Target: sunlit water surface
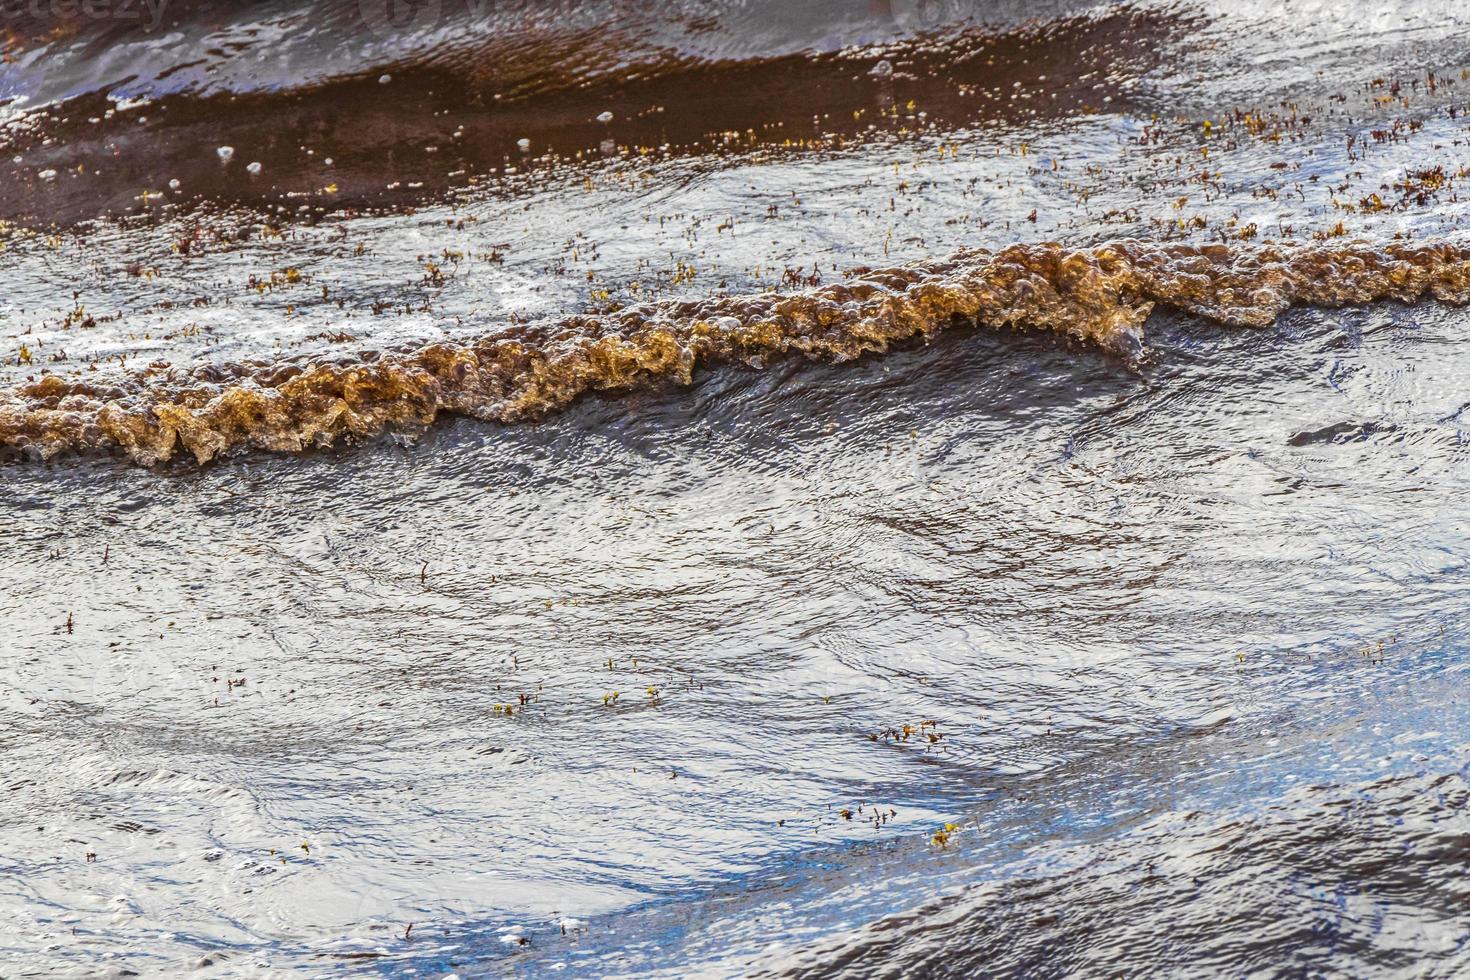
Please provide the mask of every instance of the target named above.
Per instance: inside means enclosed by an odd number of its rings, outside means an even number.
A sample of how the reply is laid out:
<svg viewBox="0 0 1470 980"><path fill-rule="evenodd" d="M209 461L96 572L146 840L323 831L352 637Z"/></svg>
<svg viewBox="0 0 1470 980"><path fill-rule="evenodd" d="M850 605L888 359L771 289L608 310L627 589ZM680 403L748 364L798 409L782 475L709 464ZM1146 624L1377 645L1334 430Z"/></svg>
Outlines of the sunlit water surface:
<svg viewBox="0 0 1470 980"><path fill-rule="evenodd" d="M836 365L791 358L578 401L569 411L517 426L461 419L295 455L239 453L200 467L186 457L149 469L101 454L14 452L0 474L0 870L0 974L26 976L118 974L475 976L505 973L801 976L1259 974L1454 976L1470 969L1470 758L1465 597L1470 594L1470 313L1433 304L1292 309L1265 331L1155 313L1137 360L1053 335L953 327L930 341ZM257 190L54 230L17 218L4 258L3 383L19 386L42 370L125 371L130 362L257 363L492 334L510 323L646 299L748 293L1015 241L1099 242L1123 236L1187 241L1464 239L1461 43L1453 12L1408 2L1387 13L1224 2L1204 8L1128 8L1159 34L1157 58L1130 61L1097 97L1054 113L980 112L934 124L892 92L853 87L852 112L898 110L894 122L805 148L769 141L665 153L551 154L530 165L465 148L484 179L430 187L411 213L398 206L291 218ZM714 33L661 25L660 43L702 58L747 59L910 37L925 25L788 23L777 29L741 6ZM44 78L31 54L7 78L35 102L85 94L86 65L56 53ZM282 44L276 84L348 71L301 57L322 37ZM396 52L337 53L370 73L447 42L426 28ZM244 62L219 54L217 89L251 91ZM58 209L118 200L115 189L55 198ZM238 32L200 3L190 30Z"/></svg>

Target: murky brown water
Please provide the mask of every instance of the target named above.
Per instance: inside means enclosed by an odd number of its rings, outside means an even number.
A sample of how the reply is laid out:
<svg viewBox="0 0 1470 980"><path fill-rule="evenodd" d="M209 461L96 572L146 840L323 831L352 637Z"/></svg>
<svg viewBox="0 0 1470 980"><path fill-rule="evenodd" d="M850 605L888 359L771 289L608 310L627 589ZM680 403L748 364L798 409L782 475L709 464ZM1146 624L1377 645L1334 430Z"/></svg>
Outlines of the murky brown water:
<svg viewBox="0 0 1470 980"><path fill-rule="evenodd" d="M6 793L0 806L0 975L842 975L1459 975L1470 965L1466 872L1467 329L1463 17L1427 4L1053 6L632 4L454 6L378 31L353 5L171 5L159 27L52 18L10 20L0 95L9 98L0 311L0 757Z"/></svg>

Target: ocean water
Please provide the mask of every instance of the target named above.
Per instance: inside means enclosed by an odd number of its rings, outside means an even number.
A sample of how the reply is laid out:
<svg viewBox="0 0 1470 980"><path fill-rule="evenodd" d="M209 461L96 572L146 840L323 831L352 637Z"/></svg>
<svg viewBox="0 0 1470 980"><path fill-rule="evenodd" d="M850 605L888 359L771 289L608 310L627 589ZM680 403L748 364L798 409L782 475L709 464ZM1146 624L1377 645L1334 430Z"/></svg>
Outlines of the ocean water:
<svg viewBox="0 0 1470 980"><path fill-rule="evenodd" d="M1431 3L772 3L224 4L175 0L132 19L7 9L0 76L6 177L0 192L0 902L0 976L1442 976L1470 971L1470 644L1470 281L1467 14Z"/></svg>

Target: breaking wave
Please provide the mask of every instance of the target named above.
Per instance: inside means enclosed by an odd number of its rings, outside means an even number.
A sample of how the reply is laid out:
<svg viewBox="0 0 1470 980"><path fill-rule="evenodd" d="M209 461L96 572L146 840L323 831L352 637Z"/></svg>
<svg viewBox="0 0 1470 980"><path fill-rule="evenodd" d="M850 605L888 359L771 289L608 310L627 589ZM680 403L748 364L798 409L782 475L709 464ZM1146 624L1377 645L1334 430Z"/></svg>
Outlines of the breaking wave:
<svg viewBox="0 0 1470 980"><path fill-rule="evenodd" d="M1126 240L1078 250L1057 243L1017 244L999 251L966 250L945 259L889 268L851 270L845 282L792 292L653 303L604 314L572 315L532 324L512 324L467 343L436 343L413 349L295 363L213 365L188 371L161 365L104 381L48 375L0 396L0 444L46 459L69 450L119 450L138 464L155 465L185 452L201 463L241 450L295 452L390 431L419 429L446 412L500 423L531 419L556 411L588 392L623 392L669 382L691 384L696 369L723 364L761 365L788 354L841 362L958 324L1055 332L1127 357L1141 350L1144 322L1157 305L1234 326L1267 327L1293 303L1329 307L1388 300L1412 302L1428 297L1455 305L1470 302L1470 250L1450 244L1165 245Z"/></svg>

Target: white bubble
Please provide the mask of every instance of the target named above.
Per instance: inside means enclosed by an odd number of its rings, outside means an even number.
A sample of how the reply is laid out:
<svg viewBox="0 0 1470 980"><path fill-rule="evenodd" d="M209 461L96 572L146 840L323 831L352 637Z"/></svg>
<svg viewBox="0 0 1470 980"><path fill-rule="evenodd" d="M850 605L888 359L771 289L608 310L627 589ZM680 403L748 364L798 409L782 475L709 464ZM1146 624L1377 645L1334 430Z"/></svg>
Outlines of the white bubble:
<svg viewBox="0 0 1470 980"><path fill-rule="evenodd" d="M333 166L334 162L333 158L328 157L323 160L324 165L329 166Z"/></svg>
<svg viewBox="0 0 1470 980"><path fill-rule="evenodd" d="M604 111L596 117L598 121L604 124L610 123L614 117L613 113L610 111Z"/></svg>
<svg viewBox="0 0 1470 980"><path fill-rule="evenodd" d="M53 180L57 175L57 171L53 169L46 169L39 172L37 176L41 179L47 181Z"/></svg>
<svg viewBox="0 0 1470 980"><path fill-rule="evenodd" d="M883 78L892 76L894 70L892 65L887 59L878 61L869 72L870 76Z"/></svg>
<svg viewBox="0 0 1470 980"><path fill-rule="evenodd" d="M220 146L217 150L217 154L220 160L227 162L233 158L235 151L233 146Z"/></svg>
<svg viewBox="0 0 1470 980"><path fill-rule="evenodd" d="M263 169L262 164L258 162L251 162L246 168L249 173L253 175L258 175Z"/></svg>
<svg viewBox="0 0 1470 980"><path fill-rule="evenodd" d="M531 142L528 138L523 138L518 141L517 145L522 152L529 152L531 147Z"/></svg>
<svg viewBox="0 0 1470 980"><path fill-rule="evenodd" d="M382 74L378 80L380 84L387 85L393 80L391 74Z"/></svg>
<svg viewBox="0 0 1470 980"><path fill-rule="evenodd" d="M176 178L170 180L168 186L173 190L177 190L181 187L181 182Z"/></svg>

